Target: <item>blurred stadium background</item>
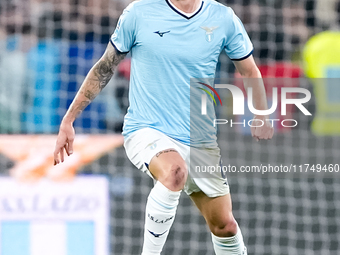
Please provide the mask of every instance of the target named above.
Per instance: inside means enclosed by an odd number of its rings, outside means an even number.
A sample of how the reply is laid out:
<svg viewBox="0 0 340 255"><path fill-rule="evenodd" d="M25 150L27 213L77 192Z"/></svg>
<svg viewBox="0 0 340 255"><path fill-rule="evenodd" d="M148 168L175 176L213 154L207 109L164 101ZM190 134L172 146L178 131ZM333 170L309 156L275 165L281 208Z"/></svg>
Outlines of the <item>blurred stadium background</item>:
<svg viewBox="0 0 340 255"><path fill-rule="evenodd" d="M78 143L79 158L56 169L50 167L54 141L60 121L89 69L102 54L114 29L119 16L130 0L0 0L0 173L4 176L12 175L23 180L40 178L44 175L54 179L71 177L75 172L85 175L105 175L109 181L110 203L110 254L139 254L141 250L145 202L153 181L133 167L126 157L119 134L128 104L129 56L124 60L110 83L105 90L83 113L75 123ZM317 174L311 178L270 179L257 177L247 178L229 178L233 201L234 213L242 228L249 254L264 255L280 254L333 255L340 254L340 173L325 177ZM219 1L232 7L243 22L254 44L254 56L265 77L314 78L340 78L340 44L339 33L320 33L326 31L337 31L340 26L340 0L229 0ZM313 92L313 99L308 106L315 116L332 116L325 123L336 125L335 129L330 130L295 112L290 113L300 121L299 127L288 131L277 130L277 137L267 145L254 143L247 133L236 129L220 129L223 139L220 143L226 161L236 166L250 165L273 160L278 164L340 164L340 86L319 85L313 79L301 84ZM182 195L175 222L162 254L203 255L213 254L210 237L203 219L186 195ZM217 70L217 78L233 78L236 70L224 52L220 58ZM320 96L324 90L335 98L334 105L330 110L319 106L327 105L328 99ZM328 64L333 68L327 69Z"/></svg>

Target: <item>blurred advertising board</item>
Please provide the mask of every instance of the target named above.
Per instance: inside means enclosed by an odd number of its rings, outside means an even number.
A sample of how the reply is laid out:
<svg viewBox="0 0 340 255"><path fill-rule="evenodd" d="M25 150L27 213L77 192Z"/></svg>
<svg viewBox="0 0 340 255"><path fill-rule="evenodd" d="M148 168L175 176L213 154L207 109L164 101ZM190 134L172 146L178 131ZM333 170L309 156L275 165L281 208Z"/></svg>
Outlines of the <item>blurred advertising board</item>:
<svg viewBox="0 0 340 255"><path fill-rule="evenodd" d="M76 177L73 181L67 182L54 182L46 179L33 183L23 183L9 177L0 178L0 255L109 255L109 195L108 180L104 177L93 177Z"/></svg>

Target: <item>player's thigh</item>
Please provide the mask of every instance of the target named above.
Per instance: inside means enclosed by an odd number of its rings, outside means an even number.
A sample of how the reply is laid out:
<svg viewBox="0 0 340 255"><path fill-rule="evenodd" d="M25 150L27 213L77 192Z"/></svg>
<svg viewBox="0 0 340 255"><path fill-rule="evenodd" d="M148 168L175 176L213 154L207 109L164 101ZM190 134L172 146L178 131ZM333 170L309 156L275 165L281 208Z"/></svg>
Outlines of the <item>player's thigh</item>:
<svg viewBox="0 0 340 255"><path fill-rule="evenodd" d="M186 164L184 160L180 154L179 151L174 148L168 148L170 149L163 150L157 153L151 160L149 166L149 170L156 180L160 181L164 185L171 190L175 191L183 189L185 182L186 182L188 173Z"/></svg>
<svg viewBox="0 0 340 255"><path fill-rule="evenodd" d="M179 190L183 188L187 175L187 171L185 162L182 156L185 156L186 151L175 143L175 141L163 133L154 129L149 128L145 128L135 132L127 138L125 140L124 145L127 155L130 160L137 168L146 173L154 179L162 182L162 184L172 190Z"/></svg>
<svg viewBox="0 0 340 255"><path fill-rule="evenodd" d="M212 233L218 236L225 237L232 236L236 234L237 230L237 224L232 213L232 205L230 193L225 195L217 197L209 197L202 192L191 193L190 197L193 201L200 211L205 219Z"/></svg>
<svg viewBox="0 0 340 255"><path fill-rule="evenodd" d="M133 133L128 137L124 141L124 145L127 156L132 163L139 169L144 172L147 172L150 176L149 169L149 165L152 158L160 152L167 149L173 148L178 150L176 146L166 135L159 131L154 129L148 128L143 128Z"/></svg>

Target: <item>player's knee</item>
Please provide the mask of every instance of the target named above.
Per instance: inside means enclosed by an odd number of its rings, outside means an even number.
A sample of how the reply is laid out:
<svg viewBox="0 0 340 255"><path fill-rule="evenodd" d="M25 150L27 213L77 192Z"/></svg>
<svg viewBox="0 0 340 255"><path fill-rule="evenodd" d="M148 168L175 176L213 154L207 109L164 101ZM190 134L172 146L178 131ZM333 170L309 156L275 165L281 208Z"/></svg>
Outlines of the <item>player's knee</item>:
<svg viewBox="0 0 340 255"><path fill-rule="evenodd" d="M167 177L164 184L167 188L173 191L178 191L183 189L186 181L187 179L188 171L187 173L187 168L185 163L181 164L173 164L170 166L169 167Z"/></svg>
<svg viewBox="0 0 340 255"><path fill-rule="evenodd" d="M238 225L235 219L231 216L232 217L225 217L225 218L221 220L216 222L210 226L211 231L215 236L220 237L229 237L233 236L237 233Z"/></svg>

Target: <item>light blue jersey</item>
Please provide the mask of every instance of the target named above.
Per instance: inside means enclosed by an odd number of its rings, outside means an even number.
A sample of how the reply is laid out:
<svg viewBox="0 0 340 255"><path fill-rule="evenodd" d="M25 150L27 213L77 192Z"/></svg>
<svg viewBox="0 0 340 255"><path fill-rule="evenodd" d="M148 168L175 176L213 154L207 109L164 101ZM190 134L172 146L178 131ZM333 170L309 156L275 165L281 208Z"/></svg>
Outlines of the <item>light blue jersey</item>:
<svg viewBox="0 0 340 255"><path fill-rule="evenodd" d="M132 56L129 99L130 105L124 121L123 135L128 136L137 130L147 127L161 131L170 137L191 146L198 147L211 147L216 146L216 130L212 124L215 114L212 100L208 101L208 113L205 117L201 115L201 99L200 94L195 98L190 98L190 78L214 78L219 55L224 49L232 60L241 60L250 56L254 48L241 22L230 8L211 0L204 0L198 10L189 17L182 13L166 0L143 0L133 2L125 9L118 22L117 27L111 38L111 42L119 52L131 52Z"/></svg>

